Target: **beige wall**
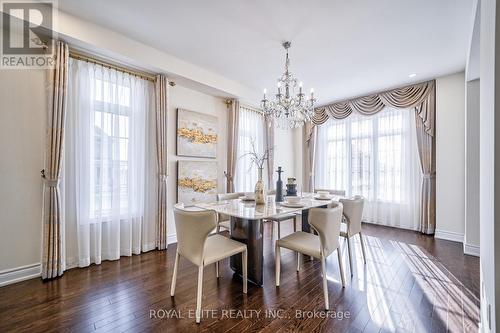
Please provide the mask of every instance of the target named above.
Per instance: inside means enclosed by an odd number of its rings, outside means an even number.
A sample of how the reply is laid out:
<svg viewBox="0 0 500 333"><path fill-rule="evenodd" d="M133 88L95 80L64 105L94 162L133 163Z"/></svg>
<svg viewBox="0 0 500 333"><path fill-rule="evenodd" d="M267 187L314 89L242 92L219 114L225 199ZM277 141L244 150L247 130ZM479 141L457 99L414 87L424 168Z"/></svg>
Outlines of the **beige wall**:
<svg viewBox="0 0 500 333"><path fill-rule="evenodd" d="M0 272L11 268L35 264L40 262L41 232L42 185L39 171L44 167L44 148L46 111L45 72L40 70L0 70L0 210Z"/></svg>
<svg viewBox="0 0 500 333"><path fill-rule="evenodd" d="M225 192L225 178L223 173L226 169L227 157L226 151L227 147L227 109L223 99L204 94L178 85L170 89L170 104L168 118L168 159L169 175L167 183L168 193L168 200L167 207L169 212L167 232L169 241L171 243L176 241L175 233L175 225L173 217L173 206L177 201L177 185L176 181L177 169L177 160L183 160L215 161L214 159L183 157L176 156L176 116L178 108L214 115L218 117L219 125L217 150L218 176L218 192Z"/></svg>
<svg viewBox="0 0 500 333"><path fill-rule="evenodd" d="M465 76L463 72L436 79L436 237L444 238L462 242L464 233L465 176Z"/></svg>
<svg viewBox="0 0 500 333"><path fill-rule="evenodd" d="M276 129L275 134L275 172L278 166L281 166L283 170L282 179L285 185L287 177L293 177L297 178L296 162L296 146L294 143L294 130L288 130ZM278 173L274 172L274 180L277 181L277 174Z"/></svg>
<svg viewBox="0 0 500 333"><path fill-rule="evenodd" d="M466 144L465 151L466 156L465 167L465 230L464 249L465 253L478 255L480 242L480 151L480 79L475 79L466 83L466 108L465 129L466 127L465 140Z"/></svg>

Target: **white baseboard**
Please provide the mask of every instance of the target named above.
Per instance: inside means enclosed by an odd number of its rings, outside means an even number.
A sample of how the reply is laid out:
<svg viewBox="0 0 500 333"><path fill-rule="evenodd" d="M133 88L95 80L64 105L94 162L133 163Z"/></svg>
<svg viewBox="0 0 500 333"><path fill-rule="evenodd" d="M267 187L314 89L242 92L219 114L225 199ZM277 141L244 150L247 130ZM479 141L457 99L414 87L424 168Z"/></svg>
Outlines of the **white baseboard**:
<svg viewBox="0 0 500 333"><path fill-rule="evenodd" d="M11 269L0 271L0 287L3 286L15 283L34 278L41 276L41 267L39 263L36 264L32 264Z"/></svg>
<svg viewBox="0 0 500 333"><path fill-rule="evenodd" d="M176 234L172 234L167 236L167 245L170 244L177 243L177 239Z"/></svg>
<svg viewBox="0 0 500 333"><path fill-rule="evenodd" d="M418 226L413 227L411 226L393 225L389 225L382 222L370 221L362 221L362 223L368 224L377 225L394 228L405 230L413 231L417 231L419 230Z"/></svg>
<svg viewBox="0 0 500 333"><path fill-rule="evenodd" d="M464 241L464 234L448 231L446 231L437 229L436 228L434 237L440 239L446 240L463 243Z"/></svg>
<svg viewBox="0 0 500 333"><path fill-rule="evenodd" d="M464 243L464 254L480 257L480 246L468 244Z"/></svg>

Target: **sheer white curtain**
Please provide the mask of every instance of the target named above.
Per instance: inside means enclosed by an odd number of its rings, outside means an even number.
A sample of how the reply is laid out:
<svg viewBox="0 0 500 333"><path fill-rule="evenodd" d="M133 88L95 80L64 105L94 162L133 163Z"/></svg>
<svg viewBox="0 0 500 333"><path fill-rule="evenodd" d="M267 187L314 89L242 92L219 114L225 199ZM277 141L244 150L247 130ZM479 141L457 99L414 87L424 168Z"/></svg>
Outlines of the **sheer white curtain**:
<svg viewBox="0 0 500 333"><path fill-rule="evenodd" d="M252 142L254 142L257 152L261 155L265 150L265 127L263 114L255 110L242 106L240 108L238 138L238 149L236 165L236 171L234 180L236 192L252 192L258 179L258 171L254 164L252 165L250 157L245 155L247 152L252 151ZM263 178L265 179L266 175L264 171Z"/></svg>
<svg viewBox="0 0 500 333"><path fill-rule="evenodd" d="M68 224L75 223L70 228L76 235L77 247L73 256L78 266L82 267L94 263L98 264L103 260L114 260L154 248L154 225L155 221L154 204L155 191L154 170L154 112L153 97L154 89L152 83L134 76L81 61L71 59L68 92L68 107L66 163L64 172L67 207L66 215Z"/></svg>
<svg viewBox="0 0 500 333"><path fill-rule="evenodd" d="M368 222L411 229L418 229L419 207L420 194L419 189L421 172L419 163L414 122L414 111L407 109L387 108L373 116L365 116L354 114L343 120L330 119L325 124L318 126L318 132L315 168L315 187L322 188L345 190L348 196L361 195L365 197L366 201L364 212L364 220Z"/></svg>

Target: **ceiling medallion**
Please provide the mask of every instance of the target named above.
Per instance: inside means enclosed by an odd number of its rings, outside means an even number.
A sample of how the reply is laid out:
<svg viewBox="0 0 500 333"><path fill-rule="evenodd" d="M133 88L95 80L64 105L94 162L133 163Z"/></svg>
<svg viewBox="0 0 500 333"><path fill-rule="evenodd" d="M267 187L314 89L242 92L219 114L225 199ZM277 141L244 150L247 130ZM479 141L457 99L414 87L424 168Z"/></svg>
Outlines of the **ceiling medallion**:
<svg viewBox="0 0 500 333"><path fill-rule="evenodd" d="M285 71L277 82L277 93L274 97L274 100L268 100L266 94L267 90L264 88L264 95L261 104L265 117L273 120L276 126L283 129L290 129L303 126L306 122L311 120L314 112L314 105L316 101L314 97L314 91L311 87L310 93L307 97L303 92L303 85L301 81L299 84L297 78L289 71L290 61L288 51L292 43L287 41L282 44L286 51Z"/></svg>

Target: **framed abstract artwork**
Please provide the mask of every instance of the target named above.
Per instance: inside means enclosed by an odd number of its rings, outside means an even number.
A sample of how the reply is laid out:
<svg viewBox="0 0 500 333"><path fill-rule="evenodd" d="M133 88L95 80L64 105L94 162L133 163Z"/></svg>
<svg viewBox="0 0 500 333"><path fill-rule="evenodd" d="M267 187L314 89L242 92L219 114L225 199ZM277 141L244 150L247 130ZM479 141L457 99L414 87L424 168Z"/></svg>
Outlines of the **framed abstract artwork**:
<svg viewBox="0 0 500 333"><path fill-rule="evenodd" d="M182 156L197 157L212 158L216 158L216 153L218 137L217 131L218 123L217 117L197 112L181 109L177 109L177 155Z"/></svg>
<svg viewBox="0 0 500 333"><path fill-rule="evenodd" d="M217 178L217 162L213 161L186 161L182 160L178 161L177 180L177 199L178 203L191 204L195 202L199 202L216 201L217 189L218 189Z"/></svg>

